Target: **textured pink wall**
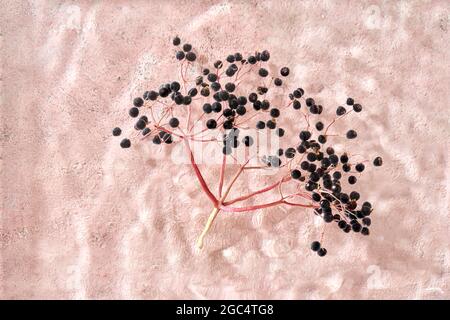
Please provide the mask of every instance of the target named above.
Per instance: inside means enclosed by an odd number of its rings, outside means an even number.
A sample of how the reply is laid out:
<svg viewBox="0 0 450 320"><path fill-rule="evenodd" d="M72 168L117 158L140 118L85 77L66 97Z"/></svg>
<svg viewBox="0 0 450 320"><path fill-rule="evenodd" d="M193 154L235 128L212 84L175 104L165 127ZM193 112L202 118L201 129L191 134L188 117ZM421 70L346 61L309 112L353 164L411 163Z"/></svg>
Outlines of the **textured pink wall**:
<svg viewBox="0 0 450 320"><path fill-rule="evenodd" d="M449 205L449 49L449 1L257 1L153 1L63 1L2 1L0 5L2 75L1 124L0 298L307 298L450 298ZM322 226L309 211L282 207L254 213L220 215L201 253L193 247L211 206L201 192L190 168L155 159L153 146L141 145L125 153L111 136L111 128L117 124L130 124L125 111L134 95L172 74L170 38L176 34L187 40L212 59L240 50L247 53L257 49L268 49L277 65L289 65L298 83L332 109L348 95L358 97L366 109L353 123L364 143L352 146L368 156L382 155L386 166L363 175L361 194L376 205L371 236L346 235L330 227L325 236L328 257L320 258L309 250L309 243L320 235ZM206 177L212 177L218 171L209 171Z"/></svg>

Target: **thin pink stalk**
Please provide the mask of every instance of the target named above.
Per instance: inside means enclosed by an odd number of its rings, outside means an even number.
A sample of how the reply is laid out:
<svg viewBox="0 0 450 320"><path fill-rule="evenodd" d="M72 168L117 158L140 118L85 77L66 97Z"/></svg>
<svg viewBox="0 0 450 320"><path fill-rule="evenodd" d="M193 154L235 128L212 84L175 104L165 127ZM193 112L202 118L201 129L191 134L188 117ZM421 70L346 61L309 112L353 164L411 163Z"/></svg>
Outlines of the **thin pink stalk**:
<svg viewBox="0 0 450 320"><path fill-rule="evenodd" d="M219 199L222 195L222 192L224 180L225 169L226 165L226 155L223 155L223 159L220 173L219 184L219 191L218 189L219 195Z"/></svg>
<svg viewBox="0 0 450 320"><path fill-rule="evenodd" d="M314 208L318 206L316 205L311 205L292 203L282 199L279 200L263 204L255 205L244 207L239 207L221 206L220 209L226 212L240 212L253 211L255 210L267 208L279 205L284 204L292 206L296 206L306 208Z"/></svg>
<svg viewBox="0 0 450 320"><path fill-rule="evenodd" d="M249 160L247 160L244 164L240 166L239 170L238 170L233 178L227 187L225 192L223 196L221 197L220 202L223 203L223 202L226 198L231 190L231 189L233 185L239 177L242 172L247 164L248 164Z"/></svg>
<svg viewBox="0 0 450 320"><path fill-rule="evenodd" d="M283 178L283 180L277 182L262 189L256 191L252 193L236 198L227 202L224 202L224 205L227 206L233 204L237 202L240 202L248 199L259 194L261 194L269 191L277 187L284 182L290 181L291 177L285 177L287 178Z"/></svg>
<svg viewBox="0 0 450 320"><path fill-rule="evenodd" d="M184 139L186 147L189 153L190 159L191 164L198 179L200 183L202 189L205 193L210 199L213 203L215 207L217 206L218 202L217 198L213 195L205 181L195 161L195 159L192 151L189 145L188 139Z"/></svg>
<svg viewBox="0 0 450 320"><path fill-rule="evenodd" d="M325 135L326 135L329 129L334 123L340 119L341 119L353 111L354 110L351 110L347 112L343 115L334 119L333 120L326 128L324 134Z"/></svg>

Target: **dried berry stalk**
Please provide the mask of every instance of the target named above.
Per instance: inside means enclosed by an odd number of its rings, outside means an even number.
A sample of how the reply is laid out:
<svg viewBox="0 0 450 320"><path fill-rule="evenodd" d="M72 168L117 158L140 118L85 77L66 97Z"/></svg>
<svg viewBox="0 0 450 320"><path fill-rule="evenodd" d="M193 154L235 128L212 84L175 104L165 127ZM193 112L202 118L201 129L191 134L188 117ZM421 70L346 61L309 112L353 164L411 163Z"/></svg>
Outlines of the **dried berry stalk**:
<svg viewBox="0 0 450 320"><path fill-rule="evenodd" d="M311 209L327 223L335 222L345 233L352 231L368 235L372 205L366 201L358 208L360 195L356 190L346 194L342 189L356 183L368 160L353 162L347 153L337 154L330 141L341 138L356 139L357 132L349 129L344 137L328 133L334 124L353 112L358 113L362 111L362 106L349 97L346 102L347 107L339 106L336 110L336 117L327 125L319 120L324 108L312 98L304 98L305 91L301 88L290 89L282 78L288 78L290 71L286 66L280 69L280 76L270 76L267 65L270 58L269 52L265 50L244 58L241 53L229 54L225 61L217 60L210 69L200 65L197 60L197 54L190 44L181 45L181 40L176 36L172 43L177 47L175 57L179 64L180 82L174 81L162 84L157 91L153 90L144 92L143 96L135 98L128 114L133 118L138 118L133 127L142 133L141 141L150 139L156 145L170 145L183 142L188 158L202 190L212 203L212 210L196 245L203 248L204 239L219 212L244 212L284 205ZM204 178L193 150L194 144L214 146L222 154L217 192L212 191L209 184ZM245 176L245 171L255 171L263 173L270 171L272 182L253 192L231 199L227 199L237 180ZM283 117L287 120L300 119L304 122L298 133L299 143L280 148L281 139L292 138L281 126ZM311 243L311 249L322 257L328 253L318 240ZM238 164L237 172L227 180L227 169ZM288 90L287 102L283 102L276 94ZM126 138L119 143L122 148L130 148L131 140ZM382 157L377 157L372 161L375 166L382 166ZM266 201L268 194L277 194L276 200ZM119 136L123 132L120 128L115 128L112 135ZM277 138L274 148L272 139L269 147L267 137ZM256 204L241 204L254 199ZM289 193L283 188L290 185ZM191 75L197 69L199 74Z"/></svg>

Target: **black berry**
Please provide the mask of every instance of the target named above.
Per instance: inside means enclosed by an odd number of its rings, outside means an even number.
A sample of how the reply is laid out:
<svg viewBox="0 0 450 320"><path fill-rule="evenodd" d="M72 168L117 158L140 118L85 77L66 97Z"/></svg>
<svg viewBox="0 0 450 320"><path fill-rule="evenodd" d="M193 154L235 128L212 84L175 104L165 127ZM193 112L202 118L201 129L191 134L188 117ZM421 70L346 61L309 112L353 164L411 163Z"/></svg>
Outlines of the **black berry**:
<svg viewBox="0 0 450 320"><path fill-rule="evenodd" d="M178 51L176 54L176 58L179 60L183 60L185 57L185 53L182 51Z"/></svg>
<svg viewBox="0 0 450 320"><path fill-rule="evenodd" d="M141 107L144 103L143 99L139 97L135 98L133 101L133 105L136 107Z"/></svg>
<svg viewBox="0 0 450 320"><path fill-rule="evenodd" d="M117 128L114 128L112 132L113 134L113 136L120 136L121 132L122 132L120 128L119 127L115 127Z"/></svg>
<svg viewBox="0 0 450 320"><path fill-rule="evenodd" d="M195 61L196 59L196 54L193 52L188 52L186 55L186 59L191 62Z"/></svg>
<svg viewBox="0 0 450 320"><path fill-rule="evenodd" d="M363 172L365 168L364 164L362 163L358 163L355 167L356 171L361 172Z"/></svg>
<svg viewBox="0 0 450 320"><path fill-rule="evenodd" d="M315 125L317 130L319 131L323 130L324 126L324 124L320 121L315 124L317 125Z"/></svg>
<svg viewBox="0 0 450 320"><path fill-rule="evenodd" d="M280 112L279 109L275 108L274 108L270 110L270 113L271 117L276 118L280 116Z"/></svg>
<svg viewBox="0 0 450 320"><path fill-rule="evenodd" d="M311 243L311 250L315 252L320 251L318 250L322 247L321 246L320 242L316 241L315 241Z"/></svg>
<svg viewBox="0 0 450 320"><path fill-rule="evenodd" d="M175 128L179 126L179 120L176 118L171 118L169 122L169 125L173 128Z"/></svg>
<svg viewBox="0 0 450 320"><path fill-rule="evenodd" d="M206 123L207 128L210 129L215 129L217 126L217 122L213 119L209 119Z"/></svg>
<svg viewBox="0 0 450 320"><path fill-rule="evenodd" d="M129 111L129 115L134 118L138 116L139 114L139 109L135 107L131 108Z"/></svg>
<svg viewBox="0 0 450 320"><path fill-rule="evenodd" d="M124 139L120 142L120 146L123 148L129 148L131 145L131 143L129 139L126 138Z"/></svg>
<svg viewBox="0 0 450 320"><path fill-rule="evenodd" d="M321 248L318 252L317 250L318 255L321 257L325 256L327 254L327 250L325 248Z"/></svg>
<svg viewBox="0 0 450 320"><path fill-rule="evenodd" d="M382 158L380 157L376 157L373 162L374 166L382 166L383 162Z"/></svg>
<svg viewBox="0 0 450 320"><path fill-rule="evenodd" d="M243 139L243 144L244 142L245 146L249 147L249 146L253 145L254 140L253 139L253 138L249 136L245 136Z"/></svg>
<svg viewBox="0 0 450 320"><path fill-rule="evenodd" d="M258 73L260 73L258 74L262 77L267 77L268 75L268 71L264 68L260 68Z"/></svg>
<svg viewBox="0 0 450 320"><path fill-rule="evenodd" d="M299 179L301 176L301 171L296 169L295 169L291 171L291 177L294 179Z"/></svg>
<svg viewBox="0 0 450 320"><path fill-rule="evenodd" d="M183 45L183 50L184 52L188 52L192 50L192 45L187 43Z"/></svg>
<svg viewBox="0 0 450 320"><path fill-rule="evenodd" d="M289 69L290 68L285 67L281 68L280 73L280 74L285 77L288 76L290 71Z"/></svg>
<svg viewBox="0 0 450 320"><path fill-rule="evenodd" d="M178 46L181 42L180 38L177 36L173 39L173 45Z"/></svg>
<svg viewBox="0 0 450 320"><path fill-rule="evenodd" d="M336 114L339 116L341 116L345 114L346 113L346 109L344 107L340 106L336 109Z"/></svg>
<svg viewBox="0 0 450 320"><path fill-rule="evenodd" d="M357 137L357 132L354 130L350 130L346 133L346 137L349 139L353 139Z"/></svg>

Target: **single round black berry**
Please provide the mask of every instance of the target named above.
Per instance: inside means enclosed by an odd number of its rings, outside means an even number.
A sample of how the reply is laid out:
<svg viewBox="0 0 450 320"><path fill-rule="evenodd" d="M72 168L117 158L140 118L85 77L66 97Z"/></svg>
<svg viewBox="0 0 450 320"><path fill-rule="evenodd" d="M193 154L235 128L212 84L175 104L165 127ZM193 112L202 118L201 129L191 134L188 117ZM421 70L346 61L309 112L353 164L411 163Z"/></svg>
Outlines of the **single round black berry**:
<svg viewBox="0 0 450 320"><path fill-rule="evenodd" d="M235 84L230 82L226 84L225 87L226 91L230 92L230 93L234 91L236 86L235 85Z"/></svg>
<svg viewBox="0 0 450 320"><path fill-rule="evenodd" d="M382 166L383 162L382 158L380 157L376 157L373 162L374 166Z"/></svg>
<svg viewBox="0 0 450 320"><path fill-rule="evenodd" d="M208 74L207 78L212 84L212 82L216 82L217 80L217 75L213 73L209 73L211 74Z"/></svg>
<svg viewBox="0 0 450 320"><path fill-rule="evenodd" d="M284 136L285 132L285 130L281 128L277 128L277 130L275 132L277 136L282 137Z"/></svg>
<svg viewBox="0 0 450 320"><path fill-rule="evenodd" d="M307 98L305 101L306 105L309 107L313 106L314 104L315 106L315 102L313 98Z"/></svg>
<svg viewBox="0 0 450 320"><path fill-rule="evenodd" d="M308 161L312 162L317 160L317 155L315 153L311 152L309 154L308 152L307 159Z"/></svg>
<svg viewBox="0 0 450 320"><path fill-rule="evenodd" d="M323 130L324 126L324 124L320 121L318 122L317 122L315 126L318 131L319 131Z"/></svg>
<svg viewBox="0 0 450 320"><path fill-rule="evenodd" d="M179 126L179 120L176 118L171 118L169 122L169 125L173 128L175 128Z"/></svg>
<svg viewBox="0 0 450 320"><path fill-rule="evenodd" d="M179 60L183 60L185 57L185 53L182 51L178 51L176 54L176 58Z"/></svg>
<svg viewBox="0 0 450 320"><path fill-rule="evenodd" d="M215 129L217 126L217 122L213 119L209 119L206 123L207 128L210 129Z"/></svg>
<svg viewBox="0 0 450 320"><path fill-rule="evenodd" d="M173 92L178 92L180 90L180 86L181 87L179 82L175 81L171 83L170 88Z"/></svg>
<svg viewBox="0 0 450 320"><path fill-rule="evenodd" d="M308 131L301 131L299 135L300 139L304 141L306 141L310 139L311 137L311 133Z"/></svg>
<svg viewBox="0 0 450 320"><path fill-rule="evenodd" d="M231 63L235 62L235 56L233 55L228 55L226 59L227 61L227 62Z"/></svg>
<svg viewBox="0 0 450 320"><path fill-rule="evenodd" d="M266 124L269 129L275 129L276 127L276 123L274 121L270 120L268 120Z"/></svg>
<svg viewBox="0 0 450 320"><path fill-rule="evenodd" d="M270 111L270 113L271 117L276 118L280 116L280 112L279 109L275 108L272 108Z"/></svg>
<svg viewBox="0 0 450 320"><path fill-rule="evenodd" d="M160 136L156 135L158 136L154 136L152 140L153 143L158 145L161 144L161 140Z"/></svg>
<svg viewBox="0 0 450 320"><path fill-rule="evenodd" d="M241 105L236 108L236 113L239 115L244 115L246 112L246 108L243 106Z"/></svg>
<svg viewBox="0 0 450 320"><path fill-rule="evenodd" d="M295 169L291 171L291 177L294 179L299 179L301 176L301 171L296 169Z"/></svg>
<svg viewBox="0 0 450 320"><path fill-rule="evenodd" d="M340 220L338 223L338 227L341 229L343 229L347 227L347 223L343 220Z"/></svg>
<svg viewBox="0 0 450 320"><path fill-rule="evenodd" d="M217 112L215 113L219 113L222 109L222 107L221 103L217 102L214 102L212 105L212 111Z"/></svg>
<svg viewBox="0 0 450 320"><path fill-rule="evenodd" d="M359 172L363 172L365 168L365 165L362 163L358 163L355 167L356 171Z"/></svg>
<svg viewBox="0 0 450 320"><path fill-rule="evenodd" d="M180 38L177 36L173 39L173 45L178 46L181 42Z"/></svg>
<svg viewBox="0 0 450 320"><path fill-rule="evenodd" d="M364 236L368 236L370 233L368 228L367 227L363 227L361 230L361 234L366 235Z"/></svg>
<svg viewBox="0 0 450 320"><path fill-rule="evenodd" d="M198 93L198 92L197 88L191 88L188 92L188 96L193 97L195 97Z"/></svg>
<svg viewBox="0 0 450 320"><path fill-rule="evenodd" d="M139 114L139 109L135 107L131 108L129 111L129 115L134 118L138 116Z"/></svg>
<svg viewBox="0 0 450 320"><path fill-rule="evenodd" d="M294 148L290 147L286 149L285 154L286 158L289 158L290 159L295 157L296 150Z"/></svg>
<svg viewBox="0 0 450 320"><path fill-rule="evenodd" d="M203 112L207 113L208 114L212 112L212 108L211 104L207 103L206 102L203 106Z"/></svg>
<svg viewBox="0 0 450 320"><path fill-rule="evenodd" d="M350 198L351 200L355 200L355 201L359 200L360 196L360 194L358 192L354 191L353 190L350 194Z"/></svg>
<svg viewBox="0 0 450 320"><path fill-rule="evenodd" d="M113 136L120 136L121 132L122 132L120 128L119 127L115 127L117 128L114 128L112 132L113 134Z"/></svg>
<svg viewBox="0 0 450 320"><path fill-rule="evenodd" d="M186 55L186 59L191 62L195 61L196 59L196 54L193 52L188 52Z"/></svg>
<svg viewBox="0 0 450 320"><path fill-rule="evenodd" d="M147 128L144 128L143 132L142 130L142 135L145 136L151 132L150 128L146 127Z"/></svg>
<svg viewBox="0 0 450 320"><path fill-rule="evenodd" d="M200 92L202 96L207 97L210 95L210 91L208 87L203 87L205 88L202 88Z"/></svg>
<svg viewBox="0 0 450 320"><path fill-rule="evenodd" d="M319 143L324 144L328 141L327 140L326 136L322 135L319 135L318 138Z"/></svg>
<svg viewBox="0 0 450 320"><path fill-rule="evenodd" d="M357 137L357 132L354 130L350 130L346 133L346 137L349 139L353 139Z"/></svg>
<svg viewBox="0 0 450 320"><path fill-rule="evenodd" d="M318 252L317 250L317 254L321 257L325 256L327 254L327 250L325 248L321 248Z"/></svg>
<svg viewBox="0 0 450 320"><path fill-rule="evenodd" d="M344 107L340 106L336 109L336 114L339 116L341 116L345 114L346 113L346 109Z"/></svg>
<svg viewBox="0 0 450 320"><path fill-rule="evenodd" d="M191 96L184 96L183 99L183 104L185 105L189 105L192 101L192 100Z"/></svg>
<svg viewBox="0 0 450 320"><path fill-rule="evenodd" d="M264 61L268 61L270 59L270 55L269 51L265 50L262 52L261 52L260 56L260 60L266 62Z"/></svg>
<svg viewBox="0 0 450 320"><path fill-rule="evenodd" d="M214 62L214 66L217 70L218 69L222 68L223 64L224 63L220 60L218 60Z"/></svg>
<svg viewBox="0 0 450 320"><path fill-rule="evenodd" d="M167 97L170 93L170 89L166 87L161 87L159 90L159 96L163 97Z"/></svg>
<svg viewBox="0 0 450 320"><path fill-rule="evenodd" d="M142 98L138 97L133 100L133 105L136 107L140 107L144 104L144 100Z"/></svg>
<svg viewBox="0 0 450 320"><path fill-rule="evenodd" d="M357 182L357 178L354 176L349 176L348 179L349 184L353 185L354 184Z"/></svg>
<svg viewBox="0 0 450 320"><path fill-rule="evenodd" d="M244 142L245 146L249 147L249 146L253 145L254 141L252 137L250 136L245 136L243 139L243 144Z"/></svg>
<svg viewBox="0 0 450 320"><path fill-rule="evenodd" d="M262 121L258 121L256 125L256 128L259 129L264 129L265 127L265 123Z"/></svg>
<svg viewBox="0 0 450 320"><path fill-rule="evenodd" d="M355 232L360 232L362 228L361 223L360 225L357 221L356 223L353 223L352 226L352 230Z"/></svg>
<svg viewBox="0 0 450 320"><path fill-rule="evenodd" d="M120 146L123 148L129 148L131 145L131 143L129 139L126 138L124 139L120 142Z"/></svg>
<svg viewBox="0 0 450 320"><path fill-rule="evenodd" d="M228 120L223 123L223 128L229 130L227 129L232 129L233 127L233 122L232 120Z"/></svg>
<svg viewBox="0 0 450 320"><path fill-rule="evenodd" d="M322 247L321 246L320 242L316 241L315 241L311 243L311 250L315 252L320 251L318 250Z"/></svg>
<svg viewBox="0 0 450 320"><path fill-rule="evenodd" d="M258 72L261 77L267 77L268 75L268 71L264 68L260 68Z"/></svg>
<svg viewBox="0 0 450 320"><path fill-rule="evenodd" d="M285 67L284 67L280 69L280 74L285 77L288 76L290 71L289 68Z"/></svg>
<svg viewBox="0 0 450 320"><path fill-rule="evenodd" d="M146 127L146 123L145 120L141 119L140 119L136 122L135 127L136 130L141 130L145 128Z"/></svg>
<svg viewBox="0 0 450 320"><path fill-rule="evenodd" d="M187 43L183 45L183 50L184 52L188 52L192 50L192 45Z"/></svg>

